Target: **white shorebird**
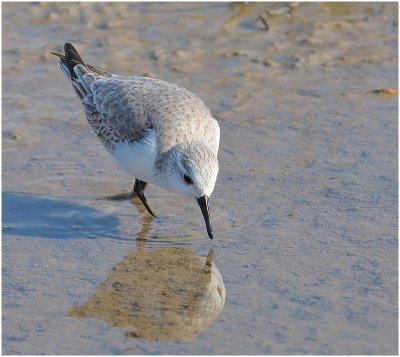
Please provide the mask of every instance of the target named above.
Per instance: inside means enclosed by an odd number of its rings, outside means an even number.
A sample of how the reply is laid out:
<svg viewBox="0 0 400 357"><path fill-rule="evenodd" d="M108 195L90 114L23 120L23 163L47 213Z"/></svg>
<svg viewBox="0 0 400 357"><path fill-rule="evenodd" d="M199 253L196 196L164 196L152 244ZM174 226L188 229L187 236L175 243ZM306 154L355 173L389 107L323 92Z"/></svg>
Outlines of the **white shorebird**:
<svg viewBox="0 0 400 357"><path fill-rule="evenodd" d="M137 195L150 214L154 216L143 193L148 182L168 190L176 192L196 199L200 207L205 220L208 235L212 240L213 234L209 211L208 200L214 188L219 168L217 157L220 135L219 125L201 99L183 87L160 80L146 77L134 76L118 76L85 63L74 47L69 42L64 45L64 55L53 53L60 58L59 64L62 71L69 80L80 99L87 119L94 132L122 169L135 178L133 193Z"/></svg>

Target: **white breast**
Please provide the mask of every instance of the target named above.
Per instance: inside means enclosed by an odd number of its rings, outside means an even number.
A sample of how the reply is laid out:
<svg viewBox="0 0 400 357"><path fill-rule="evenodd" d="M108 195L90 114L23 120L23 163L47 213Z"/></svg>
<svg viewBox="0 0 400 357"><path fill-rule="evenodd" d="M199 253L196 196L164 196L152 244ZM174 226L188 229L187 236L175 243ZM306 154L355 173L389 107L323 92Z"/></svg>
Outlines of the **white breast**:
<svg viewBox="0 0 400 357"><path fill-rule="evenodd" d="M154 182L153 177L153 173L157 152L157 145L155 139L155 132L153 130L141 140L133 143L123 142L117 144L114 151L113 156L118 165L126 172L136 178L146 182Z"/></svg>
<svg viewBox="0 0 400 357"><path fill-rule="evenodd" d="M220 136L220 128L218 123L217 120L213 119L212 122L215 128L215 134L213 138L214 138L214 146L213 151L214 149L214 154L217 156L219 148Z"/></svg>

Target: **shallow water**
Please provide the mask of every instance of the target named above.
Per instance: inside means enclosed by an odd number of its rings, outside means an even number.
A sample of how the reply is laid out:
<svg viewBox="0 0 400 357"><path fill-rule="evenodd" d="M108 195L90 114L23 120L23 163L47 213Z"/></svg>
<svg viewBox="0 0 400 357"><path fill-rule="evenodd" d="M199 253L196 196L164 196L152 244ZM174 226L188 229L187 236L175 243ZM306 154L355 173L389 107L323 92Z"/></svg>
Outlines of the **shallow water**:
<svg viewBox="0 0 400 357"><path fill-rule="evenodd" d="M398 342L398 269L397 260L398 198L397 143L398 27L396 3L309 3L287 8L284 4L172 3L33 3L3 3L3 61L2 204L3 354L325 354L397 354ZM110 199L113 195L133 189L133 180L118 169L90 131L72 91L49 51L60 51L65 41L73 42L88 62L120 74L149 75L183 85L203 98L221 124L220 172L210 204L215 234L214 241L209 241L198 205L150 185L146 196L159 217L153 220L136 201Z"/></svg>

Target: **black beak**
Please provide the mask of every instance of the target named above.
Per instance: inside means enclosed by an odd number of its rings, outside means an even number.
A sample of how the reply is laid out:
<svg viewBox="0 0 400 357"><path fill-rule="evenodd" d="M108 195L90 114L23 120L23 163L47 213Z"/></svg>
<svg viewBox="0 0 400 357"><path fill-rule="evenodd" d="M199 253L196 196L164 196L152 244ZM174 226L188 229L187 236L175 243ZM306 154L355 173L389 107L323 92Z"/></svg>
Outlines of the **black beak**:
<svg viewBox="0 0 400 357"><path fill-rule="evenodd" d="M211 224L209 210L208 202L208 198L207 196L203 196L199 198L197 198L197 201L199 205L203 215L206 225L208 236L211 238L209 239L213 239L213 230Z"/></svg>

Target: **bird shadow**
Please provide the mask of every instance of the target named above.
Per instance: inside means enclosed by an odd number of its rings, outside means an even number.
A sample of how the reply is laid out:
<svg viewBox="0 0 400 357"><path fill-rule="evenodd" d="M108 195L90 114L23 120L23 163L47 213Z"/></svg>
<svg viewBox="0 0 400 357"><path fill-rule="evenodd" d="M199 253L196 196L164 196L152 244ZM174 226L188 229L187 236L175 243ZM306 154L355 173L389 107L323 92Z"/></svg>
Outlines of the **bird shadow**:
<svg viewBox="0 0 400 357"><path fill-rule="evenodd" d="M135 206L137 210L140 214L143 219L143 224L141 229L136 235L137 240L144 240L148 234L154 217L150 215L143 205L135 192L131 191L132 192L124 192L102 197L100 199L112 201L129 201Z"/></svg>
<svg viewBox="0 0 400 357"><path fill-rule="evenodd" d="M131 200L138 196L132 191L128 192L123 192L111 195L103 196L98 199L102 199L112 201L122 201Z"/></svg>
<svg viewBox="0 0 400 357"><path fill-rule="evenodd" d="M2 192L2 235L36 236L40 237L61 239L76 238L92 238L107 237L123 239L119 234L118 225L118 220L115 215L100 211L93 208L63 199L41 196L33 194L13 192Z"/></svg>

